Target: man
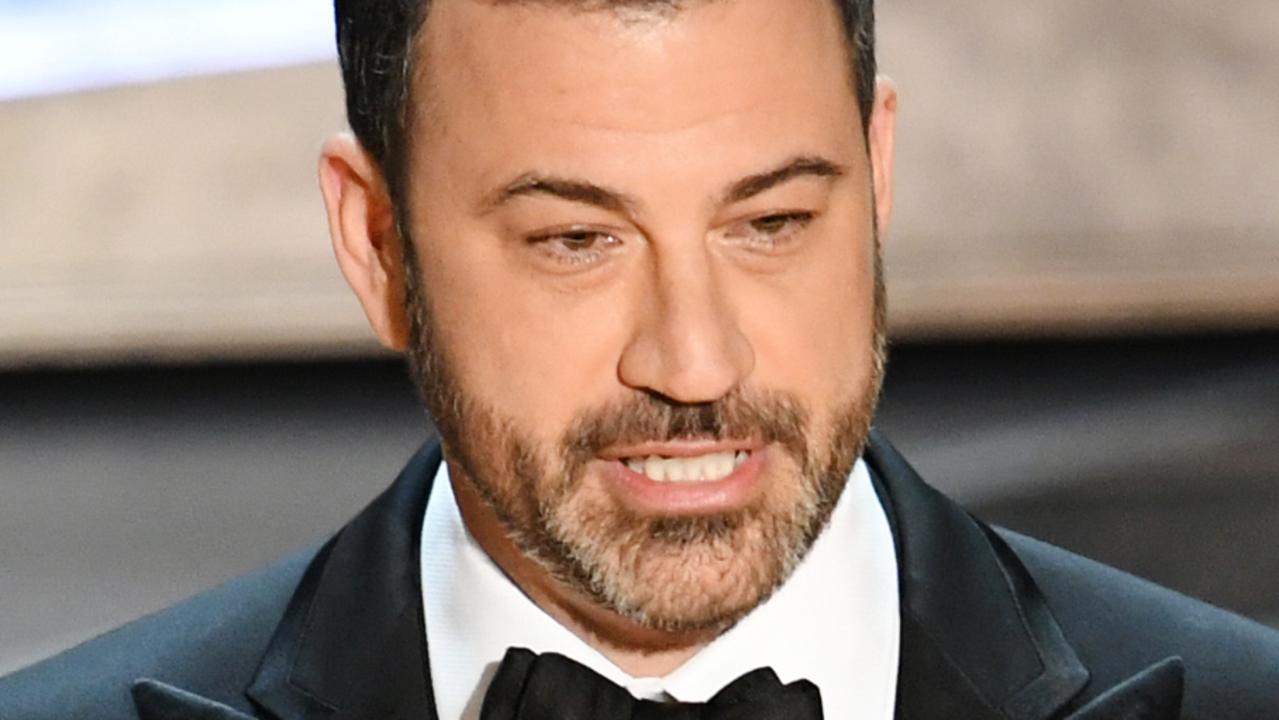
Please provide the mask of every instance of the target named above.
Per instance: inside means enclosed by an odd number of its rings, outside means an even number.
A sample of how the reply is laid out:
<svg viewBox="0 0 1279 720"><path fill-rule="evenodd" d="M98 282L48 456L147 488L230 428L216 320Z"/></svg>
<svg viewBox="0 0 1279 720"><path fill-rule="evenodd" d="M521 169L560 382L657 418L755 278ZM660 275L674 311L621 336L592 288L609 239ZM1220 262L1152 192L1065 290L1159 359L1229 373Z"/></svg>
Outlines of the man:
<svg viewBox="0 0 1279 720"><path fill-rule="evenodd" d="M869 430L884 366L884 302L877 241L891 220L895 89L875 78L870 0L436 0L431 3L338 0L338 34L353 132L324 146L319 175L338 261L382 343L406 353L440 434L413 459L392 488L324 546L89 643L0 683L0 718L586 718L603 717L872 718L1262 718L1279 712L1279 635L1262 627L1024 537L991 530L924 485L884 439Z"/></svg>

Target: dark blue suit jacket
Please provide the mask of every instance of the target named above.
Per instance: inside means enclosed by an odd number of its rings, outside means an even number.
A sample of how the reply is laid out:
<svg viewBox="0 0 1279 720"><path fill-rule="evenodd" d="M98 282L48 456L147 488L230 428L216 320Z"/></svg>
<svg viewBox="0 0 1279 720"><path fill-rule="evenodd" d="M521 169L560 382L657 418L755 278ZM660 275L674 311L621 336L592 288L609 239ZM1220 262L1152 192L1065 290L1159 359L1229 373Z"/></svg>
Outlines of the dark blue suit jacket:
<svg viewBox="0 0 1279 720"><path fill-rule="evenodd" d="M898 555L902 626L897 716L905 720L1194 719L1249 720L1279 717L1279 632L1024 536L989 528L923 482L886 440L873 432L866 459L893 532ZM0 720L115 719L435 720L427 657L417 551L421 519L441 454L433 440L416 455L394 484L329 542L79 646L0 681Z"/></svg>

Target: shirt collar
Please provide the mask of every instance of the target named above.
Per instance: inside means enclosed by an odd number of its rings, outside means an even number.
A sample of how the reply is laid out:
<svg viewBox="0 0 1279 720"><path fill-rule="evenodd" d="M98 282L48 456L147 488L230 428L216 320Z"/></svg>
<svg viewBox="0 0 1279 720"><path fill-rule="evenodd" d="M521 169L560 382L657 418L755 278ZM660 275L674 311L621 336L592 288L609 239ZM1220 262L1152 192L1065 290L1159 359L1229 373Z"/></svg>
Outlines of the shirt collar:
<svg viewBox="0 0 1279 720"><path fill-rule="evenodd" d="M497 567L466 530L453 496L446 462L440 464L425 514L421 542L422 588L430 671L441 720L476 718L491 676L509 646L526 647L536 652L558 652L589 667L641 698L703 702L741 675L761 666L771 666L785 683L806 677L820 688L827 717L892 718L897 677L900 624L896 559L891 532L863 461L858 460L828 525L788 580L772 597L675 671L662 678L632 678L530 601Z"/></svg>

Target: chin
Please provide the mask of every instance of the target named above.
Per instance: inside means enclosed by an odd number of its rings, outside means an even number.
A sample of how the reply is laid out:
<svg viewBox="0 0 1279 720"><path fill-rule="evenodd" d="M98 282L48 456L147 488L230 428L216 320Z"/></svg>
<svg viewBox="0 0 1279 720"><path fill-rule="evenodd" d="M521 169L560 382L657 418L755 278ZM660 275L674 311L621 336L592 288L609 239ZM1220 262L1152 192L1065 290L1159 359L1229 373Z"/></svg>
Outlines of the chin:
<svg viewBox="0 0 1279 720"><path fill-rule="evenodd" d="M673 634L726 630L767 599L784 579L782 568L759 568L760 558L696 557L701 553L693 553L694 557L678 556L652 558L640 571L639 576L645 579L604 599L615 611L646 628Z"/></svg>
<svg viewBox="0 0 1279 720"><path fill-rule="evenodd" d="M604 502L570 502L547 529L559 551L548 568L596 604L648 629L674 634L726 630L768 598L793 571L829 517L830 509L803 497L792 499L781 512L766 502L738 512L717 515L638 518Z"/></svg>

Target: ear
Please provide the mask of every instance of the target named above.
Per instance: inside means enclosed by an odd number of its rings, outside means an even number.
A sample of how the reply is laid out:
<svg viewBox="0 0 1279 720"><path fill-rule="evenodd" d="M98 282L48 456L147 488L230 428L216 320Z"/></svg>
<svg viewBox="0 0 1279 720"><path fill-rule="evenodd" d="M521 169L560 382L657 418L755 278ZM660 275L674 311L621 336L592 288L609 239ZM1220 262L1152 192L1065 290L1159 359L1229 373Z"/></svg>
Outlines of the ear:
<svg viewBox="0 0 1279 720"><path fill-rule="evenodd" d="M876 92L867 137L875 192L877 221L881 239L886 237L892 216L893 204L893 177L895 130L898 100L895 83L887 76L878 76L876 84Z"/></svg>
<svg viewBox="0 0 1279 720"><path fill-rule="evenodd" d="M333 248L340 270L362 305L370 326L382 344L391 350L404 351L409 343L409 327L405 299L403 248L396 227L394 211L383 177L370 156L349 132L329 138L322 148L319 163L319 181L326 209Z"/></svg>

